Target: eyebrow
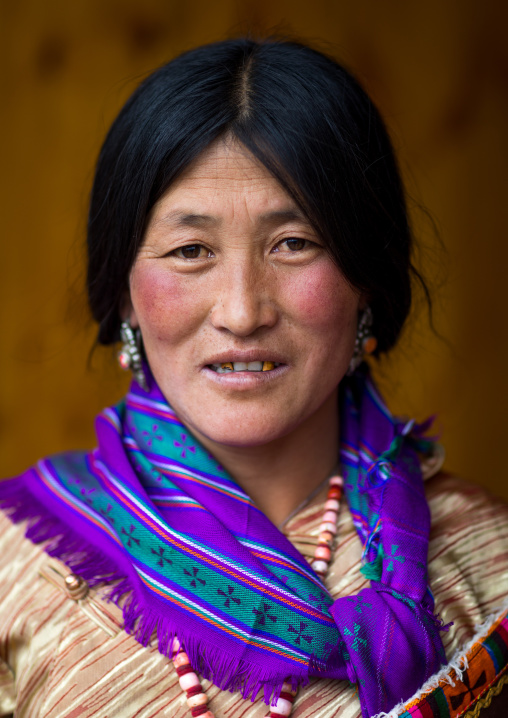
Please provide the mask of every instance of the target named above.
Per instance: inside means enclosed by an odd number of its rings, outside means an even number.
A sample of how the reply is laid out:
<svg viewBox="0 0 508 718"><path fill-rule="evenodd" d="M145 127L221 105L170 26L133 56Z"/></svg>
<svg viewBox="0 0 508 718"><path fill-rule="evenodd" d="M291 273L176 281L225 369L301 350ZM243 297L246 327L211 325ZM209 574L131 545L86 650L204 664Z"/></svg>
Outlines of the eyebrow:
<svg viewBox="0 0 508 718"><path fill-rule="evenodd" d="M177 227L186 227L199 228L219 224L220 220L217 218L210 215L187 212L179 210L174 210L157 219L155 223L157 225L164 225L168 224Z"/></svg>
<svg viewBox="0 0 508 718"><path fill-rule="evenodd" d="M299 221L309 223L309 221L305 215L298 209L288 209L286 210L277 210L265 213L260 216L261 222L269 224L280 224L292 221Z"/></svg>
<svg viewBox="0 0 508 718"><path fill-rule="evenodd" d="M171 225L177 227L203 228L220 225L221 219L215 216L179 210L174 210L164 215L156 220L155 225ZM259 216L259 220L262 224L275 225L275 226L293 221L299 221L309 224L309 221L303 213L296 209L289 209L285 210L276 210L264 213Z"/></svg>

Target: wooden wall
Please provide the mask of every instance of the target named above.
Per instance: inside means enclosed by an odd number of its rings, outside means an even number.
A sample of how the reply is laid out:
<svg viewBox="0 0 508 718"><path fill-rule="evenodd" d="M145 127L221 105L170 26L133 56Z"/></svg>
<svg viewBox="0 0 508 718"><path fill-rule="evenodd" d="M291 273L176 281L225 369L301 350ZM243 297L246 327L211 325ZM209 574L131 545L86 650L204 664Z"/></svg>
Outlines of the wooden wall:
<svg viewBox="0 0 508 718"><path fill-rule="evenodd" d="M508 198L508 4L501 0L405 0L357 0L214 0L1 0L0 5L0 135L1 151L0 356L0 476L18 472L45 453L93 445L93 415L122 394L127 378L116 369L112 349L98 350L88 362L95 335L87 314L83 288L83 247L87 197L99 145L110 122L138 81L149 70L192 46L246 32L283 31L317 43L343 60L356 72L376 101L391 130L410 195L415 229L423 248L421 260L435 291L436 325L444 340L433 334L421 313L397 352L381 366L382 384L395 409L420 418L436 412L450 469L508 498L506 460L508 339L506 317ZM436 228L444 248L437 247Z"/></svg>

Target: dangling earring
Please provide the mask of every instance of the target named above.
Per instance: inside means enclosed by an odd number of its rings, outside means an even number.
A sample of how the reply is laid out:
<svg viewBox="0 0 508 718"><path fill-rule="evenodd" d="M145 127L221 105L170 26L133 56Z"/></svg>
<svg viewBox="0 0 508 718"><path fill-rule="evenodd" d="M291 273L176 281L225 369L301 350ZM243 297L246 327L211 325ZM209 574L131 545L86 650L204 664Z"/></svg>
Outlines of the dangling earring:
<svg viewBox="0 0 508 718"><path fill-rule="evenodd" d="M143 368L141 353L141 334L138 328L135 332L132 328L129 321L126 320L121 323L120 332L123 345L117 356L121 368L125 370L131 369L137 383L146 391L148 391L148 385Z"/></svg>
<svg viewBox="0 0 508 718"><path fill-rule="evenodd" d="M375 350L377 346L377 340L372 333L372 326L373 320L371 308L367 307L361 315L358 324L357 333L355 341L354 351L347 371L347 375L352 375L364 359L365 354L372 354Z"/></svg>

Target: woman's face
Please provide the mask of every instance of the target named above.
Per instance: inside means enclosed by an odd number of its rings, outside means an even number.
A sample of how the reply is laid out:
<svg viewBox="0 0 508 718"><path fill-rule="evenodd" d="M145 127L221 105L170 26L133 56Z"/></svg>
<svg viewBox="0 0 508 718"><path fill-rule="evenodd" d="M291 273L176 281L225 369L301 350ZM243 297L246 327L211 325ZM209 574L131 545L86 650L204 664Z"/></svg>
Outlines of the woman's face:
<svg viewBox="0 0 508 718"><path fill-rule="evenodd" d="M185 424L200 438L228 446L258 446L285 436L313 418L326 404L335 412L337 386L345 373L353 351L360 297L345 279L328 254L321 239L279 183L243 146L233 141L215 142L175 181L152 210L143 243L130 274L130 321L140 327L149 364L161 391Z"/></svg>

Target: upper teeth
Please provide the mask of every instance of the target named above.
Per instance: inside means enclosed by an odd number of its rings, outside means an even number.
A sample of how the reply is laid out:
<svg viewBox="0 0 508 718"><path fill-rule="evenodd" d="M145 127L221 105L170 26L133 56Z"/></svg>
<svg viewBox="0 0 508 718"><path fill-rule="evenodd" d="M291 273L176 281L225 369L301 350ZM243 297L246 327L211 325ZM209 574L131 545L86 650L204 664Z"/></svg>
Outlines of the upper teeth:
<svg viewBox="0 0 508 718"><path fill-rule="evenodd" d="M252 361L250 362L233 362L215 363L211 365L213 369L219 373L225 373L233 371L237 372L244 371L254 371L252 372L267 371L273 369L280 364L268 361Z"/></svg>

